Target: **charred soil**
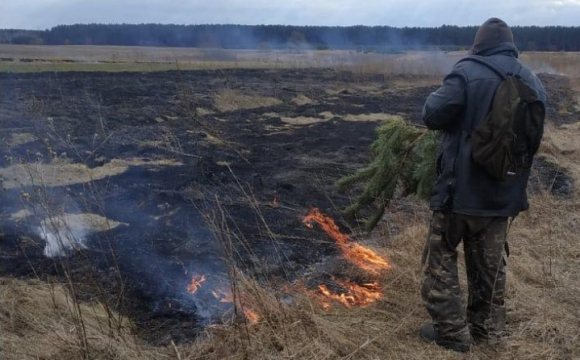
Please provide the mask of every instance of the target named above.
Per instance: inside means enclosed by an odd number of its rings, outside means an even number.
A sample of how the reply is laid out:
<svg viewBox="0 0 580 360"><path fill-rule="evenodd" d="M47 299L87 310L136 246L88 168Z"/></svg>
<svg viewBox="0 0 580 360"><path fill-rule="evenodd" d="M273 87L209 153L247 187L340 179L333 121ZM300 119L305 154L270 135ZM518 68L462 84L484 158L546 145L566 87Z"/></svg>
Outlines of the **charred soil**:
<svg viewBox="0 0 580 360"><path fill-rule="evenodd" d="M434 87L403 88L396 84L415 81L413 77L360 76L329 70L234 70L216 71L141 73L86 73L0 74L0 168L5 191L1 195L0 275L24 278L63 279L66 272L78 287L81 301L101 301L130 316L142 336L154 342L191 339L203 325L216 319L210 290L225 286L231 262L260 281L279 287L307 278L331 279L331 275L320 270L325 260L338 258L339 249L323 232L306 228L302 220L314 206L336 218L339 226L355 236L360 233L355 223L342 220L340 210L351 203L350 196L337 193L333 183L368 161L368 150L380 121L397 115L419 123L423 101ZM42 221L58 214L97 214L122 225L95 232L82 232L83 244L81 251L68 252L66 257L48 258L45 253L47 237L42 230ZM578 119L578 110L570 106L559 78L545 75L544 80L552 98L551 118L557 125ZM566 197L573 185L560 168L555 179L544 161L534 188L558 187L552 191ZM196 301L186 288L194 274L208 274L207 289L202 286ZM90 178L71 171L71 164L79 166ZM60 174L52 183L46 169Z"/></svg>

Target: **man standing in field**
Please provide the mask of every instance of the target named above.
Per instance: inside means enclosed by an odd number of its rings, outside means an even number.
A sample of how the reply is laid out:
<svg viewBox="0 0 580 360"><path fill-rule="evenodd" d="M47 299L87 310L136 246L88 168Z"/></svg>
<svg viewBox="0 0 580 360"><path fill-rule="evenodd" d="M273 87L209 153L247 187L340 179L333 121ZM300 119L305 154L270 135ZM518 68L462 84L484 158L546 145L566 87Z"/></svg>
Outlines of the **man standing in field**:
<svg viewBox="0 0 580 360"><path fill-rule="evenodd" d="M443 85L427 99L423 112L423 119L429 129L442 131L442 153L438 161L439 178L434 188L430 209L434 211L423 256L424 279L421 296L434 323L421 327L421 338L456 351L467 352L472 344L498 339L504 332L506 321L506 311L504 300L506 273L508 219L529 208L526 192L532 159L541 141L545 111L546 95L539 79L518 61L518 53L510 27L500 19L492 18L483 24L477 33L471 56L459 62L445 79ZM457 247L462 240L464 245L469 287L469 297L466 312L461 297L457 266ZM498 159L500 150L489 151L492 142L507 135L511 136L507 142L495 144L497 150L503 146L503 159ZM524 136L526 142L518 149L519 143ZM516 127L522 125L522 134L518 133ZM537 127L529 128L534 120ZM522 158L517 162L514 153ZM508 124L509 131L501 124Z"/></svg>

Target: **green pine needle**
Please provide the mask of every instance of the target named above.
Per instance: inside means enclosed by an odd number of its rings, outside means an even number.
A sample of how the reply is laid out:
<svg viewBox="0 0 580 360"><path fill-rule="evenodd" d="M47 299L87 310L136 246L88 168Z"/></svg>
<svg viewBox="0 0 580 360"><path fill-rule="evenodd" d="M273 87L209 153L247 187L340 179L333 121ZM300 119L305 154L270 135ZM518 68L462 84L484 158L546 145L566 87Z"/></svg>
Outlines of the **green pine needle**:
<svg viewBox="0 0 580 360"><path fill-rule="evenodd" d="M373 158L372 162L366 167L359 170L353 174L340 179L337 183L339 190L343 191L361 184L364 190L353 204L344 211L349 215L354 216L359 215L362 210L373 207L378 209L366 222L366 229L370 232L377 226L385 211L387 204L398 193L397 189L402 189L403 196L415 194L422 199L427 199L431 196L432 187L436 179L436 161L439 145L439 137L437 133L409 124L403 120L392 119L377 129L378 138L370 147Z"/></svg>

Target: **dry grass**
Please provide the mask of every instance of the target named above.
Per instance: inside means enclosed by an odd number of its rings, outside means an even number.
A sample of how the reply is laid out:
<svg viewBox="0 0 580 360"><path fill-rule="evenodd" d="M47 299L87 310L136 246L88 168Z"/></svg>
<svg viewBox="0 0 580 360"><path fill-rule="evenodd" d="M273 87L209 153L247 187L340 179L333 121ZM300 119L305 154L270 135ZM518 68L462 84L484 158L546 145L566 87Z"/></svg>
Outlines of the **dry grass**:
<svg viewBox="0 0 580 360"><path fill-rule="evenodd" d="M394 120L401 120L404 118L399 115L395 115L384 113L358 114L336 115L328 111L318 113L318 117L309 117L305 116L289 117L283 116L277 113L266 113L262 115L266 118L274 118L279 117L283 123L295 126L305 126L319 123L329 121L336 118L344 119L345 121L362 122L389 121Z"/></svg>
<svg viewBox="0 0 580 360"><path fill-rule="evenodd" d="M19 188L23 186L29 186L41 183L48 187L87 183L121 174L128 170L132 166L156 166L160 165L169 166L179 166L182 164L168 160L147 161L139 158L131 159L114 159L100 167L90 168L81 163L73 163L67 159L59 158L55 158L49 163L38 162L26 164L17 164L4 168L0 169L0 185L5 189Z"/></svg>
<svg viewBox="0 0 580 360"><path fill-rule="evenodd" d="M356 115L348 114L344 119L348 121L396 121L403 120L402 116L383 113L375 113L371 114L360 114Z"/></svg>
<svg viewBox="0 0 580 360"><path fill-rule="evenodd" d="M580 210L577 197L565 200L554 198L546 192L533 195L531 210L517 218L510 235L512 253L508 268L508 327L510 335L501 345L493 347L482 346L465 356L423 344L417 335L418 326L429 320L419 300L420 272L419 258L427 230L428 211L423 203L412 201L393 205L385 223L372 237L360 240L387 254L393 268L380 279L385 290L385 298L368 309L347 309L337 305L331 310L323 310L315 299L302 294L290 305L280 300L280 296L250 279L239 279L238 288L246 294L252 306L261 316L261 321L254 325L240 321L206 328L204 335L192 344L155 348L148 347L133 340L125 328L121 335L110 336L100 305L82 305L82 316L89 335L86 350L92 359L383 359L415 359L420 358L443 359L573 359L579 357L580 316L580 234ZM41 283L4 280L0 294L0 321L3 358L10 359L34 358L53 359L76 359L83 350L74 333L74 321L69 319L70 303L64 288ZM560 142L576 139L580 130L576 127L549 129L542 152L565 166L577 166L580 160L577 155L561 152L557 147Z"/></svg>
<svg viewBox="0 0 580 360"><path fill-rule="evenodd" d="M15 147L27 144L35 141L38 140L35 136L29 133L15 133L11 134L10 138L7 142L8 146L11 147Z"/></svg>
<svg viewBox="0 0 580 360"><path fill-rule="evenodd" d="M543 72L564 75L574 78L580 77L580 53L552 52L533 52L529 53L527 52L522 54L521 58L523 62L532 68L535 72Z"/></svg>
<svg viewBox="0 0 580 360"><path fill-rule="evenodd" d="M291 125L295 125L299 126L316 124L322 122L328 121L329 120L325 118L311 117L299 116L297 117L281 117L281 121L287 124Z"/></svg>
<svg viewBox="0 0 580 360"><path fill-rule="evenodd" d="M302 94L298 94L294 99L293 97L292 102L299 106L308 105L312 104L313 102L313 100Z"/></svg>
<svg viewBox="0 0 580 360"><path fill-rule="evenodd" d="M544 359L577 358L580 354L577 344L580 328L577 319L580 303L579 251L577 247L580 215L574 201L560 201L541 194L532 200L532 210L517 220L511 233L512 255L509 261L509 336L504 343L496 347L481 347L464 356L423 344L416 334L419 326L429 320L419 301L420 271L419 259L426 232L428 215L422 204L404 204L414 210L392 213L389 226L404 230L396 236L376 236L367 240L387 253L394 267L381 281L386 290L385 299L372 308L348 310L338 306L326 312L303 301L302 309L284 308L285 316L276 318L277 322L271 323L270 318L250 329L247 343L240 340L244 333L233 328L221 327L208 330L209 338L192 346L193 359L218 359L227 354L233 359L295 359L417 359L421 358L442 359L513 359L517 358ZM206 352L207 346L211 349L222 348L230 349L218 353ZM284 333L285 326L293 330L291 334ZM386 224L382 230L386 235L390 232Z"/></svg>
<svg viewBox="0 0 580 360"><path fill-rule="evenodd" d="M140 71L244 69L285 69L308 68L331 68L353 72L363 77L378 74L395 74L433 76L424 80L426 86L438 83L439 77L446 74L458 60L465 56L466 52L417 51L400 54L361 53L347 50L317 50L298 52L292 52L281 50L247 50L135 47L107 46L37 46L0 44L0 54L15 61L0 61L0 71L19 72L62 71ZM578 77L580 53L527 52L522 54L523 61L535 71L561 74ZM33 59L33 62L23 62L19 59ZM417 86L412 79L412 84L401 84L405 86Z"/></svg>
<svg viewBox="0 0 580 360"><path fill-rule="evenodd" d="M140 350L147 349L138 345L128 333L129 324L123 320L116 324L111 323L111 318L105 308L99 305L82 304L77 307L63 286L36 281L22 281L11 279L0 279L0 358L7 360L40 359L79 359L83 358L100 359L156 359L148 353ZM86 344L83 338L89 339Z"/></svg>
<svg viewBox="0 0 580 360"><path fill-rule="evenodd" d="M245 95L239 91L228 89L224 89L215 96L215 108L221 112L227 112L245 109L250 109L280 105L282 102L278 99L270 97L255 96Z"/></svg>
<svg viewBox="0 0 580 360"><path fill-rule="evenodd" d="M429 214L424 203L409 201L393 204L382 227L370 237L359 235L359 240L376 248L388 256L392 269L379 279L385 291L385 298L367 309L346 309L337 304L332 310L323 310L315 299L299 293L292 304L281 301L281 295L238 273L238 286L261 317L257 324L248 324L240 317L238 321L207 327L202 336L192 343L165 347L152 347L133 338L129 324L124 320L111 324L111 320L120 318L99 304L80 304L71 297L70 288L34 281L0 279L0 358L9 360L24 359L68 360L83 358L112 360L161 359L245 359L473 359L580 359L580 270L580 208L577 195L570 199L557 199L546 192L535 194L531 200L531 210L517 218L510 234L511 252L508 268L508 336L500 346L477 348L467 355L459 355L424 343L417 337L418 328L429 319L420 302L420 255L426 234ZM580 182L580 154L577 141L580 130L578 124L559 127L549 126L541 152L551 160L568 169L576 181ZM216 107L220 112L276 105L280 101L274 98L247 96L233 90L225 90L216 96ZM430 65L420 69L408 70L406 62L382 62L369 57L369 62L349 67L364 75L374 72L407 71L414 73L443 71ZM571 54L564 57L524 54L524 61L538 60L537 66L550 63L557 70L578 79L578 54ZM82 180L93 179L99 174L86 175L84 167L79 175ZM128 163L107 170L124 171ZM419 63L425 60L414 54L413 62ZM323 116L326 120L334 116L328 113Z"/></svg>

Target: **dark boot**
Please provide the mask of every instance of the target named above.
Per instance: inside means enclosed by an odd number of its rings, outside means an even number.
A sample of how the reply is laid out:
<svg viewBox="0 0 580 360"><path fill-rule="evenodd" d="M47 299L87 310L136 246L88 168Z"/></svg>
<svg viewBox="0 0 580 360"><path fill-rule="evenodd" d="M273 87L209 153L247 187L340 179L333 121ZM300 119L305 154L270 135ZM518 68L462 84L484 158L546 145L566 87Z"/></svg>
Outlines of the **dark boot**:
<svg viewBox="0 0 580 360"><path fill-rule="evenodd" d="M441 338L437 333L432 323L425 325L421 327L420 333L420 337L425 341L429 343L434 343L444 348L458 352L464 353L469 351L471 347L472 343L471 342L455 341L454 340Z"/></svg>
<svg viewBox="0 0 580 360"><path fill-rule="evenodd" d="M480 346L484 345L485 346L497 346L503 343L503 336L495 335L490 335L486 334L476 331L472 331L472 337L475 345Z"/></svg>

